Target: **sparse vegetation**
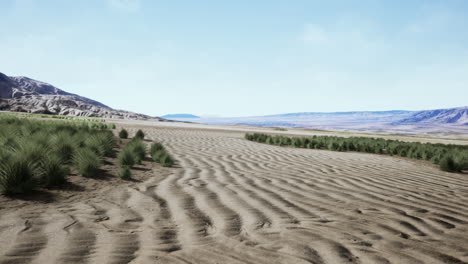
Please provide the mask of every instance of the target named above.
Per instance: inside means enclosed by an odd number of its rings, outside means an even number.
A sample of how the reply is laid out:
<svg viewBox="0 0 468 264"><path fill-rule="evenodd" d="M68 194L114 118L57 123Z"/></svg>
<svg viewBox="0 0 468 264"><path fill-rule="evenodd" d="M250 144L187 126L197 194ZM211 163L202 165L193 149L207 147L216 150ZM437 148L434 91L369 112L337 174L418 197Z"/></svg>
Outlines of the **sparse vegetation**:
<svg viewBox="0 0 468 264"><path fill-rule="evenodd" d="M150 154L153 160L154 161L159 163L163 166L166 167L170 167L174 165L174 161L162 144L158 143L153 143L150 147Z"/></svg>
<svg viewBox="0 0 468 264"><path fill-rule="evenodd" d="M130 167L124 166L123 168L122 166L119 172L118 177L125 180L131 179L131 174L132 176L131 172Z"/></svg>
<svg viewBox="0 0 468 264"><path fill-rule="evenodd" d="M412 159L427 160L439 165L441 170L452 172L460 172L464 170L468 170L468 146L449 144L451 145L413 142L405 142L397 140L388 140L379 138L357 137L318 136L308 137L293 137L255 133L256 134L246 134L245 138L252 141L282 146L289 146L302 148L319 149L325 149L335 151L353 151L380 154L395 155Z"/></svg>
<svg viewBox="0 0 468 264"><path fill-rule="evenodd" d="M164 146L160 143L156 142L154 143L152 143L150 147L150 153L152 156L154 152L155 154L157 151L164 150Z"/></svg>
<svg viewBox="0 0 468 264"><path fill-rule="evenodd" d="M174 161L170 155L166 152L160 156L159 163L164 167L172 167L174 165Z"/></svg>
<svg viewBox="0 0 468 264"><path fill-rule="evenodd" d="M139 139L134 138L129 142L127 144L118 155L118 159L120 167L120 170L118 176L123 179L131 179L131 168L136 164L141 164L144 159L146 155L146 147L143 141Z"/></svg>

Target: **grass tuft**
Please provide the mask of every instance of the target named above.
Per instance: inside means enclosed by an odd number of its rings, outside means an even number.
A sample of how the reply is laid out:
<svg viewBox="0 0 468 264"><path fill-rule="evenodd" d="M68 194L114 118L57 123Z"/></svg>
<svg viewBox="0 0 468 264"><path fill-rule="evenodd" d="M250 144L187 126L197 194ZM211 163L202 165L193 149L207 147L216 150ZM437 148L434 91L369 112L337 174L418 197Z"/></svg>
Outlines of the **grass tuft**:
<svg viewBox="0 0 468 264"><path fill-rule="evenodd" d="M123 167L122 166L119 172L118 177L122 179L127 180L131 179L131 174L132 176L130 168L126 166Z"/></svg>
<svg viewBox="0 0 468 264"><path fill-rule="evenodd" d="M96 153L89 149L84 148L86 149L79 149L76 153L74 157L74 163L80 175L86 177L93 177L97 175L98 170L101 165L101 161L99 157Z"/></svg>
<svg viewBox="0 0 468 264"><path fill-rule="evenodd" d="M146 155L146 146L141 139L135 139L128 143L126 147L130 149L134 155L134 159L136 164L141 164L141 163L144 159Z"/></svg>
<svg viewBox="0 0 468 264"><path fill-rule="evenodd" d="M33 190L38 187L38 178L40 174L40 169L37 164L28 160L24 157L16 154L8 159L3 161L0 165L0 193L7 194L16 194L25 193Z"/></svg>
<svg viewBox="0 0 468 264"><path fill-rule="evenodd" d="M129 167L129 168L135 165L135 156L133 152L130 148L126 147L119 153L118 157L118 161L120 166L123 167Z"/></svg>
<svg viewBox="0 0 468 264"><path fill-rule="evenodd" d="M41 183L46 187L58 186L66 182L66 178L70 171L68 167L63 165L62 158L52 155L44 159L41 164L42 172L41 178Z"/></svg>
<svg viewBox="0 0 468 264"><path fill-rule="evenodd" d="M162 144L158 143L153 143L150 147L150 154L153 160L154 161L160 163L162 166L167 167L171 167L174 165L174 161Z"/></svg>

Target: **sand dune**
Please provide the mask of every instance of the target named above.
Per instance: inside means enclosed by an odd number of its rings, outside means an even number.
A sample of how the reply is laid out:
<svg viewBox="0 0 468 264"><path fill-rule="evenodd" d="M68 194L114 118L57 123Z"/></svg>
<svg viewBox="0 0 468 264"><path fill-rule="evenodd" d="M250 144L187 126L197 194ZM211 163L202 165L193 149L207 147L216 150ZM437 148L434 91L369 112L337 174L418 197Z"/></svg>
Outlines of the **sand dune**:
<svg viewBox="0 0 468 264"><path fill-rule="evenodd" d="M143 182L112 188L84 199L73 199L62 202L32 204L21 207L0 206L0 263L266 263L468 263L468 175L446 173L426 163L378 155L285 148L246 141L240 131L220 131L166 126L144 127L149 138L163 142L178 162L176 168L154 170L154 176Z"/></svg>

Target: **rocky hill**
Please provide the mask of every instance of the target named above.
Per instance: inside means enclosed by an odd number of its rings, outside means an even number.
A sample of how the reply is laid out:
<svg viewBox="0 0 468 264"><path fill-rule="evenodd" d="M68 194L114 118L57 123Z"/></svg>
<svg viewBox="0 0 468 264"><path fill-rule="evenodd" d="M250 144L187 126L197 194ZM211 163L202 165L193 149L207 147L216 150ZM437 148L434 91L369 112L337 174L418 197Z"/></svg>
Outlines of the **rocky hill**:
<svg viewBox="0 0 468 264"><path fill-rule="evenodd" d="M410 117L393 123L399 125L406 124L443 124L464 125L468 125L468 107L460 107L458 108L442 109L432 110L428 110L420 111L415 113Z"/></svg>
<svg viewBox="0 0 468 264"><path fill-rule="evenodd" d="M122 110L113 109L101 103L94 100L64 91L47 83L42 82L25 77L10 77L0 72L0 111L7 111L51 114L75 116L113 118L128 119L154 119L154 117Z"/></svg>

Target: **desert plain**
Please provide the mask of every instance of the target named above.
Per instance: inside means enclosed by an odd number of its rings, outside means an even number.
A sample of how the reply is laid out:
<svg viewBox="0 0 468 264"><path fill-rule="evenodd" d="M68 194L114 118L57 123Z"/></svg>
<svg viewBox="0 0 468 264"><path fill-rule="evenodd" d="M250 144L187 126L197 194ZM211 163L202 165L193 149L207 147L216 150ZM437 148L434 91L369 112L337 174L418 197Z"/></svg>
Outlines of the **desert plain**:
<svg viewBox="0 0 468 264"><path fill-rule="evenodd" d="M244 139L244 133L254 129L223 126L207 126L175 123L123 121L116 125L126 128L132 134L138 129L144 130L148 139L162 142L177 161L174 168L166 168L147 163L140 167L138 176L131 182L105 176L95 179L82 179L78 176L71 177L71 186L64 190L54 190L19 199L0 196L0 263L246 263L250 264L299 263L331 264L340 263L468 263L468 174L443 172L430 163L383 155L281 147L252 142ZM403 140L464 144L468 142L410 137L396 137ZM295 133L291 131L280 132L265 128L260 130L273 133Z"/></svg>

